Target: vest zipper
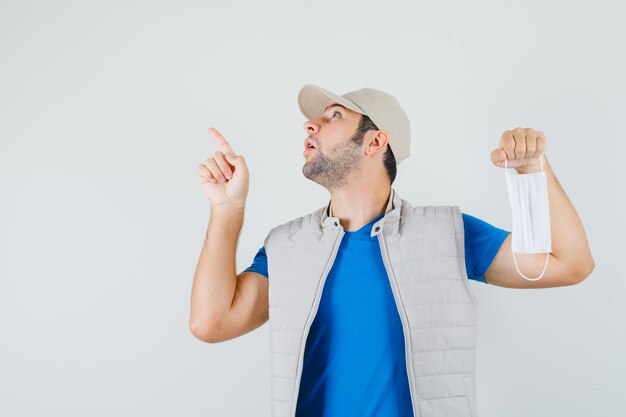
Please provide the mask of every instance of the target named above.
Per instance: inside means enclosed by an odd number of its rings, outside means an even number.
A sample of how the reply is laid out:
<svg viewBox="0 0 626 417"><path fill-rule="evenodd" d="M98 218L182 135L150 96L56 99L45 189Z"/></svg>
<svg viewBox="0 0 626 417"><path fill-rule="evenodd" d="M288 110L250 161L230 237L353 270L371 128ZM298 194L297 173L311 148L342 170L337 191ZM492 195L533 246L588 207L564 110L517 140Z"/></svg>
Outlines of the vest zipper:
<svg viewBox="0 0 626 417"><path fill-rule="evenodd" d="M414 395L414 381L409 370L413 370L412 345L411 346L410 330L408 322L401 298L400 298L397 279L391 265L387 250L386 241L382 232L378 234L379 245L383 256L382 256L396 304L402 323L405 342L406 369L409 383L409 388L413 413L414 417L419 417L418 409L416 410Z"/></svg>
<svg viewBox="0 0 626 417"><path fill-rule="evenodd" d="M297 403L301 381L301 376L306 342L311 325L317 313L317 312L323 291L325 282L327 277L336 257L339 247L345 232L341 229L328 262L321 278L321 283L318 287L312 310L313 314L310 314L306 324L300 349L299 360L296 377L296 385L294 389L294 397L291 415L295 417L295 415L297 408Z"/></svg>

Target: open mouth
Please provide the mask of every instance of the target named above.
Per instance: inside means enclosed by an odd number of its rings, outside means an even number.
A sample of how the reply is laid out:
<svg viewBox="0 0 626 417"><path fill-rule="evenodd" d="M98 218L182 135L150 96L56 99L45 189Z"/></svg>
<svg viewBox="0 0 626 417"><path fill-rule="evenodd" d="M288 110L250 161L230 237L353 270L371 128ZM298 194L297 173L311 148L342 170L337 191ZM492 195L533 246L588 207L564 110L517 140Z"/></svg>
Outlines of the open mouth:
<svg viewBox="0 0 626 417"><path fill-rule="evenodd" d="M305 155L311 152L316 149L312 139L308 138L307 138L304 143L304 150L303 155Z"/></svg>

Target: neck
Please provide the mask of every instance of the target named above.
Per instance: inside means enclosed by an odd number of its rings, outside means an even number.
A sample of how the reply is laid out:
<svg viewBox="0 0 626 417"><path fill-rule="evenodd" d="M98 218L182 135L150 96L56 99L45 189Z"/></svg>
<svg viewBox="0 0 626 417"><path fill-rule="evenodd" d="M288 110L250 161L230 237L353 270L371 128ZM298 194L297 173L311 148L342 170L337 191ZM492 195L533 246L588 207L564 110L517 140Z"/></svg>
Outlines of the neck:
<svg viewBox="0 0 626 417"><path fill-rule="evenodd" d="M333 217L338 217L343 228L347 231L354 231L359 229L370 222L377 217L385 213L391 190L391 186L388 181L371 184L352 184L348 187L337 188L331 191L331 205L330 209Z"/></svg>

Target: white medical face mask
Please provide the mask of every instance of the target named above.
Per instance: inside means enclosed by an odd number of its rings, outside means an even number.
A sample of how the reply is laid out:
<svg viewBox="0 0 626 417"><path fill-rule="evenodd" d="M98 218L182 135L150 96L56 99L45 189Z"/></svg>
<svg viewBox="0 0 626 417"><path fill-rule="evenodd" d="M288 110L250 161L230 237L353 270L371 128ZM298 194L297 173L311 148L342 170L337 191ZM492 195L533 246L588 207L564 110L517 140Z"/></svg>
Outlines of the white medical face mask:
<svg viewBox="0 0 626 417"><path fill-rule="evenodd" d="M506 158L505 162L505 176L512 213L512 248L514 263L519 274L524 278L530 281L537 281L545 274L551 250L551 240L550 217L546 174L543 168L543 154L541 160L541 172L526 174L509 175ZM546 262L540 275L536 278L529 278L520 272L514 253L526 254L531 253L543 253L546 252Z"/></svg>

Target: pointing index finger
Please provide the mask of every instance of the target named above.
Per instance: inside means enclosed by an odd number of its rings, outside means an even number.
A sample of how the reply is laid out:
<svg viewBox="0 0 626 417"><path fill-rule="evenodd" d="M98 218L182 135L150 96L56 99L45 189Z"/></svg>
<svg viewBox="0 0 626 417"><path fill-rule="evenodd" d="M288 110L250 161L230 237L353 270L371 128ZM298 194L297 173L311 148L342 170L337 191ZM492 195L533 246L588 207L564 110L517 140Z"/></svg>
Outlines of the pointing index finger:
<svg viewBox="0 0 626 417"><path fill-rule="evenodd" d="M228 155L233 156L237 156L236 154L227 141L221 134L221 133L214 128L209 128L208 130L212 137L215 139L219 146L221 151Z"/></svg>

